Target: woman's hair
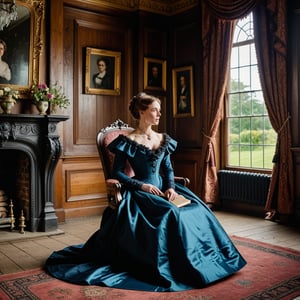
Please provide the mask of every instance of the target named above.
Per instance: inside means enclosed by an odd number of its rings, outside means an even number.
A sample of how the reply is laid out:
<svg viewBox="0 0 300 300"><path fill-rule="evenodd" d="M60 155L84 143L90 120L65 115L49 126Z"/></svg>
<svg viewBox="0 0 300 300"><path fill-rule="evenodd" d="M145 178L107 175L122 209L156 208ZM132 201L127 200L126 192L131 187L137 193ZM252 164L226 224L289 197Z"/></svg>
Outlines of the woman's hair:
<svg viewBox="0 0 300 300"><path fill-rule="evenodd" d="M2 44L4 48L4 53L6 51L7 47L6 42L4 40L0 39L0 44Z"/></svg>
<svg viewBox="0 0 300 300"><path fill-rule="evenodd" d="M130 100L129 109L129 110L134 118L138 120L140 117L139 111L144 111L148 109L149 105L150 105L155 101L159 102L157 103L161 103L161 102L158 98L147 94L143 92L142 92L140 93L139 93Z"/></svg>
<svg viewBox="0 0 300 300"><path fill-rule="evenodd" d="M108 64L106 59L102 58L98 58L97 61L97 66L98 66L100 62L104 62L106 68Z"/></svg>

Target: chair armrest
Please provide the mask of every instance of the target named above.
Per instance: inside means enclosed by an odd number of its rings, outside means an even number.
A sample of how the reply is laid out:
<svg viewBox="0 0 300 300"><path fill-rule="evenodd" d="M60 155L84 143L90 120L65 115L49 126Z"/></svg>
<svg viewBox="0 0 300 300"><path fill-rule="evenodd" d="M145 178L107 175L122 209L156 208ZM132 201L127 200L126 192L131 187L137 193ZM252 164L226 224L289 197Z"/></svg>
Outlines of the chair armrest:
<svg viewBox="0 0 300 300"><path fill-rule="evenodd" d="M122 199L121 190L122 185L118 180L114 179L107 179L106 182L107 195L108 199L108 204L111 208L115 209L118 206Z"/></svg>
<svg viewBox="0 0 300 300"><path fill-rule="evenodd" d="M191 183L190 182L189 178L185 177L175 176L174 177L175 182L177 182L183 185L183 186L187 186Z"/></svg>

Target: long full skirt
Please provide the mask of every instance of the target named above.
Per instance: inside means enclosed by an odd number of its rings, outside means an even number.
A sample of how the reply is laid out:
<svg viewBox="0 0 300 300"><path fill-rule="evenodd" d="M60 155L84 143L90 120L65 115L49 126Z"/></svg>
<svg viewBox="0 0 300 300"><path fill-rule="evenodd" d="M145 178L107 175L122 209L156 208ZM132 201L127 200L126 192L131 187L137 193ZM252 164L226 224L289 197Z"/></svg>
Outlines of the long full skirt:
<svg viewBox="0 0 300 300"><path fill-rule="evenodd" d="M46 270L55 277L68 282L80 284L99 285L125 289L155 291L177 291L200 288L229 276L241 269L246 263L210 209L192 192L181 185L176 185L177 192L192 200L190 205L178 208L161 197L156 196L140 191L125 191L123 199L118 209L114 210L107 208L103 216L100 229L93 234L85 244L70 246L64 249L53 253L46 262Z"/></svg>

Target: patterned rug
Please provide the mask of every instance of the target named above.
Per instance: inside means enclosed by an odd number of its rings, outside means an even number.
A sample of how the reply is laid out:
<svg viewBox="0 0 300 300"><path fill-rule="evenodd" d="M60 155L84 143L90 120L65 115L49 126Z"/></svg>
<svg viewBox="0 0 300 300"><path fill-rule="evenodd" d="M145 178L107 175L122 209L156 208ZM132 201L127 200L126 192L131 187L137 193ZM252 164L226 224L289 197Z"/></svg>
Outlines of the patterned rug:
<svg viewBox="0 0 300 300"><path fill-rule="evenodd" d="M291 300L300 299L300 252L280 247L273 246L268 244L234 236L232 239L243 256L244 256L248 263L241 271L226 279L211 285L202 289L197 289L184 292L160 293L123 290L96 286L83 286L66 283L58 280L51 277L41 269L37 269L19 273L0 276L0 300L13 299L40 299L44 300L53 299L72 299L76 300L91 299L114 300L209 300L213 299L230 300L252 299L259 300L264 299L273 300L280 299Z"/></svg>

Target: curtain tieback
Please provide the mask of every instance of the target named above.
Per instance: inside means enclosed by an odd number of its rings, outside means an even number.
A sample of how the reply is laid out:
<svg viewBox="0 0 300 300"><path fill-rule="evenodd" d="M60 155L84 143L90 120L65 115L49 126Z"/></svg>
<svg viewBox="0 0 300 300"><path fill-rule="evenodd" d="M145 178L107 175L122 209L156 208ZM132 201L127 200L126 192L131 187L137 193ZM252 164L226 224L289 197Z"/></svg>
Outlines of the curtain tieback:
<svg viewBox="0 0 300 300"><path fill-rule="evenodd" d="M272 161L272 163L278 163L280 159L279 152L279 140L277 137L277 141L274 155ZM277 136L279 136L281 132L291 117L289 114L288 116L285 120L282 125L279 129L277 133Z"/></svg>
<svg viewBox="0 0 300 300"><path fill-rule="evenodd" d="M209 140L211 143L215 138L216 137L212 137L207 135L202 131L203 136Z"/></svg>
<svg viewBox="0 0 300 300"><path fill-rule="evenodd" d="M279 135L289 120L290 118L291 120L291 116L289 114L288 116L285 120L282 125L279 129L277 133Z"/></svg>

